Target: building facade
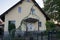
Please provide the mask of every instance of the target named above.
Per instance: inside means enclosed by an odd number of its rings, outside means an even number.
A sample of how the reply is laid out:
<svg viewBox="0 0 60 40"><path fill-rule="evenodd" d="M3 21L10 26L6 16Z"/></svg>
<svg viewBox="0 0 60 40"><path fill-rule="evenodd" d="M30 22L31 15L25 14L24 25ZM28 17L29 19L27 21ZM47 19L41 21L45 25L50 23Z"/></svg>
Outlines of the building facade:
<svg viewBox="0 0 60 40"><path fill-rule="evenodd" d="M49 19L42 9L40 7L35 0L22 0L20 1L12 7L6 11L6 12L1 15L1 19L3 20L5 24L4 25L4 31L8 31L9 29L9 24L14 24L17 30L18 27L19 28L21 29L19 30L26 31L45 31L46 29L46 24L45 26L46 20L50 20ZM11 25L10 27L12 27Z"/></svg>

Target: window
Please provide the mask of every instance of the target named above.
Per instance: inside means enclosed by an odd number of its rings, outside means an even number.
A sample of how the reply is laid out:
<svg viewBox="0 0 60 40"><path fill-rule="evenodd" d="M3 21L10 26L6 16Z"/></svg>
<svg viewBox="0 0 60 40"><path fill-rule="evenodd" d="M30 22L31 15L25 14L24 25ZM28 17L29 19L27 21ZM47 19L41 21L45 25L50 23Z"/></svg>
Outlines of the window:
<svg viewBox="0 0 60 40"><path fill-rule="evenodd" d="M27 25L28 31L34 31L34 25L32 23L28 23Z"/></svg>
<svg viewBox="0 0 60 40"><path fill-rule="evenodd" d="M42 22L38 22L38 25L40 28L42 24L40 23Z"/></svg>
<svg viewBox="0 0 60 40"><path fill-rule="evenodd" d="M35 9L33 8L31 8L32 14L35 14Z"/></svg>
<svg viewBox="0 0 60 40"><path fill-rule="evenodd" d="M21 7L18 7L18 12L21 13Z"/></svg>
<svg viewBox="0 0 60 40"><path fill-rule="evenodd" d="M15 30L15 21L8 21L8 29L10 33L14 28Z"/></svg>
<svg viewBox="0 0 60 40"><path fill-rule="evenodd" d="M27 0L27 2L30 2L30 0Z"/></svg>
<svg viewBox="0 0 60 40"><path fill-rule="evenodd" d="M9 24L15 24L15 21L9 21Z"/></svg>

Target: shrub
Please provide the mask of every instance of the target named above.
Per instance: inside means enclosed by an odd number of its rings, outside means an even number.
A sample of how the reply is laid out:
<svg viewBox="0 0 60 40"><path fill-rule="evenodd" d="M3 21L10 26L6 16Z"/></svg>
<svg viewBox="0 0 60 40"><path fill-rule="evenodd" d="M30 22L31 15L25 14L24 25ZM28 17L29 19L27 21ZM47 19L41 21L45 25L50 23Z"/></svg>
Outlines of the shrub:
<svg viewBox="0 0 60 40"><path fill-rule="evenodd" d="M8 30L9 30L9 34L11 34L11 32L12 32L12 37L14 37L15 34L15 30L16 28L15 28L15 24L9 24ZM14 31L13 30L14 30ZM13 31L13 32L12 31Z"/></svg>
<svg viewBox="0 0 60 40"><path fill-rule="evenodd" d="M47 31L51 31L55 30L55 26L56 27L54 23L54 22L47 21L46 24Z"/></svg>

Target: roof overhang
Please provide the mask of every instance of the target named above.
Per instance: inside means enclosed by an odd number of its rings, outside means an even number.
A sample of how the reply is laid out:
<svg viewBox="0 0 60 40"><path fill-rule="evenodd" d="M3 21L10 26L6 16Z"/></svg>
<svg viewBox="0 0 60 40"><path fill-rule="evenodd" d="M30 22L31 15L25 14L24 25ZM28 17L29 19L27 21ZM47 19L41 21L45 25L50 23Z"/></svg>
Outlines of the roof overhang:
<svg viewBox="0 0 60 40"><path fill-rule="evenodd" d="M34 23L40 20L33 18L28 18L23 20L26 22L33 23Z"/></svg>

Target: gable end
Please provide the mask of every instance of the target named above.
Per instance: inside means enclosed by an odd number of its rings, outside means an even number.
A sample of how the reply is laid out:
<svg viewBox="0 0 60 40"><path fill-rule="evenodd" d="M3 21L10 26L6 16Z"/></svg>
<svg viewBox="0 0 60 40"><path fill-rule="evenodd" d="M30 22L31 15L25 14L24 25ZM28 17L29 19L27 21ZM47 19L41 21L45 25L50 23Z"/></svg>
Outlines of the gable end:
<svg viewBox="0 0 60 40"><path fill-rule="evenodd" d="M13 6L5 12L0 16L3 21L5 21L5 16L8 12L14 8L16 8L14 7L18 5L19 4L23 4L21 3L25 0L22 0L20 1ZM39 10L43 13L46 18L46 20L50 20L50 19L46 14L41 8L35 0L32 0L32 1Z"/></svg>

